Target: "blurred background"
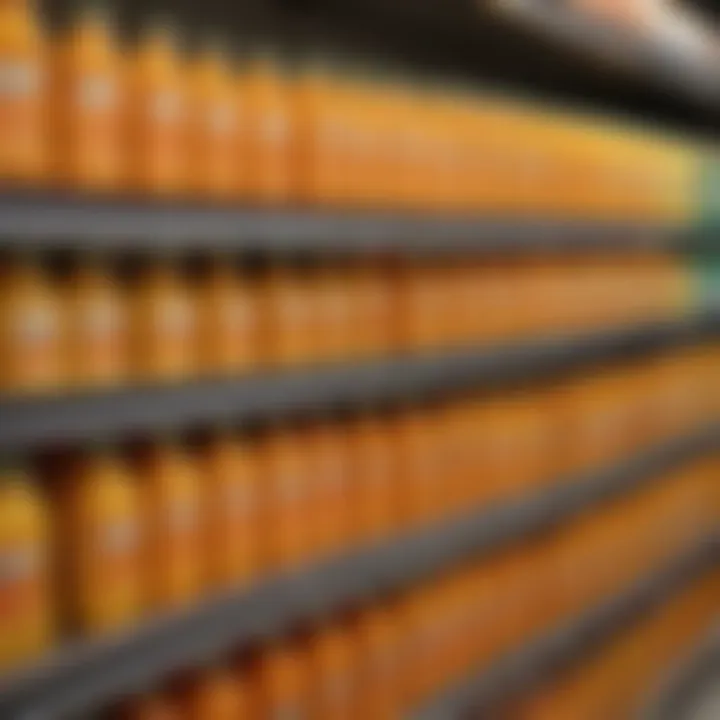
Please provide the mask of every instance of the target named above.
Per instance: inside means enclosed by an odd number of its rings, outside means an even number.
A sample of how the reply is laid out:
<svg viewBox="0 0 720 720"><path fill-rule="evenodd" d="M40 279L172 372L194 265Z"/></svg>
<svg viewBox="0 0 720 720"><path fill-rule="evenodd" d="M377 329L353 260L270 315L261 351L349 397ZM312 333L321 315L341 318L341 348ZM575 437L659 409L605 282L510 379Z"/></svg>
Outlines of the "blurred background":
<svg viewBox="0 0 720 720"><path fill-rule="evenodd" d="M720 7L708 0L205 0L0 0L0 717L12 720L465 720L706 720L720 715Z"/></svg>

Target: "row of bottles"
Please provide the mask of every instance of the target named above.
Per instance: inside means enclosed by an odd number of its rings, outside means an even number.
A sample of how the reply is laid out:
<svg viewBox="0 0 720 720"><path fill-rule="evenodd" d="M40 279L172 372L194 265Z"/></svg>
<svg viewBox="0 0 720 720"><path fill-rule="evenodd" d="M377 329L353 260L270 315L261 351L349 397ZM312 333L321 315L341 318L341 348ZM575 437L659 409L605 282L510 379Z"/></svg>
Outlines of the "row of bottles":
<svg viewBox="0 0 720 720"><path fill-rule="evenodd" d="M225 255L203 263L184 264L175 258L147 259L129 268L105 258L84 258L71 267L54 270L40 257L29 255L6 259L0 267L0 390L22 392L139 382L178 380L199 376L237 374L278 366L350 360L434 349L550 332L585 330L594 327L676 317L694 304L688 268L666 255L650 255L621 259L613 256L493 261L403 262L377 259L342 263L298 262L251 267Z"/></svg>
<svg viewBox="0 0 720 720"><path fill-rule="evenodd" d="M593 116L554 110L448 83L406 80L392 73L344 71L326 61L294 59L288 63L267 49L245 52L240 65L224 40L212 38L190 55L183 52L181 33L167 21L146 25L131 45L120 44L111 9L96 2L77 11L65 27L51 34L44 32L31 0L1 0L0 5L0 56L5 80L0 95L0 177L29 184L98 191L204 199L447 210L683 222L693 214L701 160L707 149L686 139Z"/></svg>
<svg viewBox="0 0 720 720"><path fill-rule="evenodd" d="M656 688L657 679L673 668L678 658L705 639L712 629L720 599L720 574L716 570L644 616L639 624L612 640L573 668L516 703L505 716L512 720L601 720L639 717Z"/></svg>
<svg viewBox="0 0 720 720"><path fill-rule="evenodd" d="M508 395L460 399L434 405L240 432L230 428L188 438L157 438L115 447L95 446L46 454L25 462L6 462L0 487L0 660L7 666L32 656L67 636L116 632L148 615L191 604L224 589L248 586L276 573L292 570L384 542L433 523L451 522L461 515L547 487L574 472L600 468L664 438L689 432L717 414L720 398L716 374L717 348L707 347L523 391Z"/></svg>
<svg viewBox="0 0 720 720"><path fill-rule="evenodd" d="M696 544L718 521L717 462L688 467L647 490L640 491L571 524L549 532L388 597L255 648L222 658L209 668L168 680L157 692L126 701L110 716L117 720L265 720L288 717L306 720L394 720L405 716L454 680L462 678L468 670L486 666L504 653L633 584L633 579L651 572ZM707 623L719 587L716 578L695 580L681 606L703 612L685 626ZM608 717L599 715L547 715L557 719ZM667 538L668 526L675 529ZM665 612L678 618L677 611Z"/></svg>

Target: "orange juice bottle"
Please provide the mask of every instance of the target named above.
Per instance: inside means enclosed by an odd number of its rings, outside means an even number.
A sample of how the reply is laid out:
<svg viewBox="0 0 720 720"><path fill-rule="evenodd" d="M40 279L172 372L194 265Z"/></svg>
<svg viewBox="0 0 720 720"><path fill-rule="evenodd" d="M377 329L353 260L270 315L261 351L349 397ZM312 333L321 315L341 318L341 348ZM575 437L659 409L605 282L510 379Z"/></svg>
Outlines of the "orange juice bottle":
<svg viewBox="0 0 720 720"><path fill-rule="evenodd" d="M396 468L390 424L374 418L367 418L362 420L352 428L351 439L353 458L351 464L354 470L355 485L354 500L351 504L350 511L353 516L354 535L359 542L374 543L380 542L393 531L396 499L394 489Z"/></svg>
<svg viewBox="0 0 720 720"><path fill-rule="evenodd" d="M166 694L151 694L126 702L113 717L113 720L187 720L187 714L178 702Z"/></svg>
<svg viewBox="0 0 720 720"><path fill-rule="evenodd" d="M130 361L136 377L141 380L163 379L172 380L186 377L195 370L196 338L196 316L192 295L171 260L157 260L142 270L130 292Z"/></svg>
<svg viewBox="0 0 720 720"><path fill-rule="evenodd" d="M258 570L258 533L261 527L258 516L259 504L259 460L257 450L249 439L241 439L228 432L215 433L202 449L200 460L203 482L206 542L205 555L210 585L219 587L247 583Z"/></svg>
<svg viewBox="0 0 720 720"><path fill-rule="evenodd" d="M40 390L59 385L64 378L62 371L62 330L59 301L43 269L34 258L25 256L9 261L0 268L3 291L0 295L0 388L5 391L29 391Z"/></svg>
<svg viewBox="0 0 720 720"><path fill-rule="evenodd" d="M329 131L330 111L329 92L330 84L326 69L322 62L312 59L305 63L295 81L292 106L294 114L295 129L296 189L298 200L310 203L328 203L328 177L330 172L329 145Z"/></svg>
<svg viewBox="0 0 720 720"><path fill-rule="evenodd" d="M312 710L312 717L318 720L348 720L358 717L355 713L357 698L356 658L354 637L345 623L337 621L331 624L316 630L310 641L310 665L312 669L309 700Z"/></svg>
<svg viewBox="0 0 720 720"><path fill-rule="evenodd" d="M182 606L195 599L202 590L205 557L203 541L201 484L198 471L193 459L173 440L162 440L139 452L138 465L142 485L147 532L145 560L146 581L152 606L158 608Z"/></svg>
<svg viewBox="0 0 720 720"><path fill-rule="evenodd" d="M309 445L313 474L313 550L320 557L341 555L352 540L351 514L352 500L351 496L353 479L351 475L353 470L349 462L350 445L343 425L329 423L320 425L313 429Z"/></svg>
<svg viewBox="0 0 720 720"><path fill-rule="evenodd" d="M186 720L238 720L242 711L242 698L239 685L234 673L223 667L204 670L195 680L185 694L184 708Z"/></svg>
<svg viewBox="0 0 720 720"><path fill-rule="evenodd" d="M179 46L178 30L166 21L157 21L145 28L132 55L125 61L127 98L125 121L126 183L131 192L146 194L177 195L187 190L189 173L187 152L188 118L188 103Z"/></svg>
<svg viewBox="0 0 720 720"><path fill-rule="evenodd" d="M247 126L246 143L247 192L252 199L273 204L286 202L290 198L293 182L292 161L294 129L292 115L291 84L277 56L270 51L261 51L254 54L241 74L239 92L243 102Z"/></svg>
<svg viewBox="0 0 720 720"><path fill-rule="evenodd" d="M314 279L305 267L291 265L271 267L261 293L263 313L266 319L264 344L269 362L281 365L301 364L315 358L317 353L316 348L318 341L316 330L317 305Z"/></svg>
<svg viewBox="0 0 720 720"><path fill-rule="evenodd" d="M4 79L0 99L0 179L20 182L42 183L47 169L47 140L43 118L44 114L47 88L46 67L43 61L44 43L36 5L32 0L1 0L0 5L0 71Z"/></svg>
<svg viewBox="0 0 720 720"><path fill-rule="evenodd" d="M94 190L111 190L119 187L122 176L123 147L121 143L124 102L120 60L113 20L102 3L90 1L78 14L70 26L53 41L51 56L51 90L49 111L51 124L51 154L55 180L62 185Z"/></svg>
<svg viewBox="0 0 720 720"><path fill-rule="evenodd" d="M22 467L6 461L0 470L0 668L5 669L41 653L51 643L54 611L50 590L49 565L49 515L44 500Z"/></svg>
<svg viewBox="0 0 720 720"><path fill-rule="evenodd" d="M125 464L112 449L96 448L82 455L70 458L64 468L63 481L59 488L58 523L61 562L68 564L61 568L61 591L65 595L70 624L82 632L91 634L115 630L137 619L141 612L144 588L140 562L144 528L138 487Z"/></svg>
<svg viewBox="0 0 720 720"><path fill-rule="evenodd" d="M193 60L188 71L188 101L189 105L188 132L188 159L191 170L188 177L190 191L198 196L225 199L233 197L238 187L239 132L238 107L236 100L234 78L227 55L219 42L210 41Z"/></svg>
<svg viewBox="0 0 720 720"><path fill-rule="evenodd" d="M366 357L378 357L389 354L393 350L394 332L393 299L390 275L380 263L370 261L359 265L355 272L355 312L356 324L350 334L354 339L353 343L356 354Z"/></svg>
<svg viewBox="0 0 720 720"><path fill-rule="evenodd" d="M230 258L217 259L201 281L198 291L197 344L199 369L207 374L247 371L256 365L259 358L259 327L257 290L250 278L242 276Z"/></svg>
<svg viewBox="0 0 720 720"><path fill-rule="evenodd" d="M306 559L310 551L310 544L308 517L309 481L311 477L306 448L305 434L296 427L277 431L267 439L263 451L264 520L260 531L265 537L261 539L266 559L272 569L286 569L294 566Z"/></svg>
<svg viewBox="0 0 720 720"><path fill-rule="evenodd" d="M78 385L114 384L124 379L126 370L127 346L125 306L115 277L100 261L85 261L69 278L66 296L66 350L68 379Z"/></svg>
<svg viewBox="0 0 720 720"><path fill-rule="evenodd" d="M252 718L291 718L299 720L308 720L312 717L307 710L307 684L309 680L305 660L302 650L295 638L273 641L262 651L257 664L256 672L258 708Z"/></svg>
<svg viewBox="0 0 720 720"><path fill-rule="evenodd" d="M358 708L358 717L382 720L394 720L399 714L397 678L400 660L398 630L392 610L388 605L378 605L369 608L361 612L356 621L356 629L358 660L358 691L356 700Z"/></svg>
<svg viewBox="0 0 720 720"><path fill-rule="evenodd" d="M319 326L315 338L318 345L317 360L336 362L349 358L355 335L361 331L352 324L352 301L350 293L351 287L348 274L341 269L333 267L322 270L315 279L315 286L318 294L317 319Z"/></svg>

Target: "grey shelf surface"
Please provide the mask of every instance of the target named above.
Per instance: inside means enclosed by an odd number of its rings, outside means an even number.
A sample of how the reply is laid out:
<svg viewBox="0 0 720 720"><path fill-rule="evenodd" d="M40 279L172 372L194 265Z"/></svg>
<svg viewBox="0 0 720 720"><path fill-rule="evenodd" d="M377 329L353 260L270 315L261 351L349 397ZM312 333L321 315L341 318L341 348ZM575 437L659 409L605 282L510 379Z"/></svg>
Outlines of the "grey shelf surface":
<svg viewBox="0 0 720 720"><path fill-rule="evenodd" d="M707 690L717 686L720 679L720 618L718 618L709 632L703 634L698 640L697 644L679 658L675 658L674 664L659 680L648 695L639 712L639 720L673 720L688 719L695 716L694 710L699 698L702 698ZM711 717L703 712L702 717Z"/></svg>
<svg viewBox="0 0 720 720"><path fill-rule="evenodd" d="M585 656L608 639L689 584L704 572L716 567L720 561L720 536L712 536L685 552L662 568L642 578L620 593L505 656L495 663L450 688L411 716L413 720L461 720L465 718L498 718L498 709L504 701L512 699L515 694L526 690Z"/></svg>
<svg viewBox="0 0 720 720"><path fill-rule="evenodd" d="M498 547L549 528L599 504L662 477L664 472L719 448L720 425L711 425L679 438L660 443L610 467L559 480L556 485L526 497L480 510L360 551L263 582L253 588L236 590L186 611L145 622L115 638L80 641L59 649L32 667L0 678L0 717L16 720L58 720L70 716L85 716L124 694L145 690L174 672L201 665L229 652L312 623L331 614L383 596Z"/></svg>
<svg viewBox="0 0 720 720"><path fill-rule="evenodd" d="M674 248L693 244L692 232L674 225L565 219L449 215L445 217L436 214L308 209L235 208L220 206L197 206L185 203L150 202L67 195L0 192L0 250L44 249L78 251L146 252L177 251L238 251L258 253L327 253L341 255L370 252L408 253L507 252L521 251Z"/></svg>
<svg viewBox="0 0 720 720"><path fill-rule="evenodd" d="M651 322L592 332L548 336L491 347L482 346L440 353L254 375L240 378L198 380L176 385L156 385L71 393L52 396L0 396L0 451L16 452L36 446L192 428L219 423L264 421L315 412L438 397L460 390L532 378L603 361L635 356L664 348L688 344L718 334L720 319L716 313L704 313L683 319Z"/></svg>

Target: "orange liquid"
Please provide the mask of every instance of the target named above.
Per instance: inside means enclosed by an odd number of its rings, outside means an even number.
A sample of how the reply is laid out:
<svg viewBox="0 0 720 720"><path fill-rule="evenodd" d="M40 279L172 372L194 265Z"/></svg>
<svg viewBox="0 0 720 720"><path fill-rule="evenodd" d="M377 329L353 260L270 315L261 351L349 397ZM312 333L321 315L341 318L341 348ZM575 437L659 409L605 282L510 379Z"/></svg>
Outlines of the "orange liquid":
<svg viewBox="0 0 720 720"><path fill-rule="evenodd" d="M145 514L147 519L147 547L144 559L147 584L152 605L156 608L183 606L196 598L201 592L205 566L203 538L201 485L196 465L191 457L171 443L163 443L146 449L139 459L138 466L142 484Z"/></svg>
<svg viewBox="0 0 720 720"><path fill-rule="evenodd" d="M0 72L4 79L3 88L0 94L0 179L15 182L41 184L45 181L48 170L47 155L48 147L43 118L47 96L47 85L46 68L43 61L45 43L34 3L15 0L3 0L0 4Z"/></svg>
<svg viewBox="0 0 720 720"><path fill-rule="evenodd" d="M125 379L127 370L127 326L124 303L116 280L108 270L100 265L89 263L78 268L69 280L66 292L66 354L69 377L75 385L111 385Z"/></svg>
<svg viewBox="0 0 720 720"><path fill-rule="evenodd" d="M196 368L196 339L197 321L192 295L178 272L170 265L157 262L144 269L130 292L130 348L132 368L137 378L143 380L161 379L166 380L175 380L189 376Z"/></svg>
<svg viewBox="0 0 720 720"><path fill-rule="evenodd" d="M68 565L62 568L63 589L71 625L82 632L92 634L117 630L137 619L143 607L144 591L141 562L143 522L138 488L127 467L111 452L100 451L86 456L72 459L67 465L60 493L59 541L61 545L61 560Z"/></svg>
<svg viewBox="0 0 720 720"><path fill-rule="evenodd" d="M122 119L124 99L119 55L110 19L100 12L89 12L79 16L71 29L54 41L52 48L51 138L54 175L57 182L64 186L76 186L92 190L116 190L121 184L123 150L121 145Z"/></svg>
<svg viewBox="0 0 720 720"><path fill-rule="evenodd" d="M219 587L232 586L249 582L259 571L260 552L259 533L262 528L259 515L260 501L260 469L258 451L250 441L225 435L220 435L213 438L203 449L200 466L203 474L203 491L205 499L206 558L210 585Z"/></svg>
<svg viewBox="0 0 720 720"><path fill-rule="evenodd" d="M55 612L50 593L50 529L48 511L45 501L22 470L9 467L0 470L0 597L0 668L9 668L38 655L47 648L52 639Z"/></svg>
<svg viewBox="0 0 720 720"><path fill-rule="evenodd" d="M145 194L180 195L187 191L189 183L188 152L188 101L178 46L179 41L175 29L156 26L146 31L134 52L125 62L127 97L125 125L127 154L126 161L126 183L130 191Z"/></svg>
<svg viewBox="0 0 720 720"><path fill-rule="evenodd" d="M198 293L198 318L197 322L199 362L200 370L208 374L244 372L256 367L260 359L259 312L257 290L252 280L242 276L227 260L216 262L202 281Z"/></svg>
<svg viewBox="0 0 720 720"><path fill-rule="evenodd" d="M62 328L59 309L59 301L42 268L30 260L21 260L1 267L3 292L0 296L0 388L10 391L36 391L59 386L64 379L62 356Z"/></svg>
<svg viewBox="0 0 720 720"><path fill-rule="evenodd" d="M189 189L194 195L219 199L228 199L234 196L238 187L238 169L240 126L232 73L227 60L219 50L211 47L192 61L188 74L189 120L188 124L189 164L193 171L189 173Z"/></svg>

